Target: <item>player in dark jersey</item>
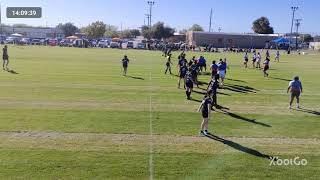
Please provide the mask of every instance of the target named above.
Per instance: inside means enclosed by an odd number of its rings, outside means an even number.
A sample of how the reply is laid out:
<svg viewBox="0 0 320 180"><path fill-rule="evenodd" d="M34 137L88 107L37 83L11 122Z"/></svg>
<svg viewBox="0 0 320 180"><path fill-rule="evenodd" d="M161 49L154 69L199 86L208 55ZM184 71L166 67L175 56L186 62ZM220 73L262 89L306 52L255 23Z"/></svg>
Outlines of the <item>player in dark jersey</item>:
<svg viewBox="0 0 320 180"><path fill-rule="evenodd" d="M219 87L219 74L216 74L211 80L208 86L207 91L208 92L212 91L210 92L212 92L212 106L213 106L217 107L218 103L217 105L217 90Z"/></svg>
<svg viewBox="0 0 320 180"><path fill-rule="evenodd" d="M172 74L171 69L172 62L171 61L171 54L169 54L167 58L166 66L165 75L169 69L170 74Z"/></svg>
<svg viewBox="0 0 320 180"><path fill-rule="evenodd" d="M263 64L264 64L264 70L263 68L264 77L268 76L267 77L270 75L266 72L270 69L269 68L270 60L267 56L266 59Z"/></svg>
<svg viewBox="0 0 320 180"><path fill-rule="evenodd" d="M9 59L7 45L5 45L3 49L3 70L9 71L8 65L9 63Z"/></svg>
<svg viewBox="0 0 320 180"><path fill-rule="evenodd" d="M125 55L123 59L122 58L123 72L123 76L126 76L127 72L128 64L129 64L129 60L127 56Z"/></svg>
<svg viewBox="0 0 320 180"><path fill-rule="evenodd" d="M178 88L180 89L181 78L182 79L184 80L187 73L187 69L188 70L186 65L184 62L183 64L180 68L179 78L178 83ZM184 83L184 87L185 89L185 85Z"/></svg>
<svg viewBox="0 0 320 180"><path fill-rule="evenodd" d="M194 81L193 83L192 75L190 71L188 71L185 77L185 81L186 91L187 99L190 100L191 98L191 92L192 94L193 87Z"/></svg>
<svg viewBox="0 0 320 180"><path fill-rule="evenodd" d="M191 64L190 70L192 77L193 81L197 86L198 87L199 87L198 78L199 67L196 60L195 62L194 60L194 64L192 66Z"/></svg>
<svg viewBox="0 0 320 180"><path fill-rule="evenodd" d="M247 67L248 61L249 59L248 58L248 54L249 53L245 52L244 61L244 65L246 69Z"/></svg>
<svg viewBox="0 0 320 180"><path fill-rule="evenodd" d="M206 95L199 107L198 110L199 113L201 109L202 114L202 118L203 118L201 125L201 129L200 134L201 136L210 134L209 133L208 130L208 123L210 115L211 109L212 100L211 97L211 92L209 91Z"/></svg>
<svg viewBox="0 0 320 180"><path fill-rule="evenodd" d="M218 71L218 64L217 66L216 61L212 61L212 63L210 67L211 73L212 71L211 77L214 78Z"/></svg>

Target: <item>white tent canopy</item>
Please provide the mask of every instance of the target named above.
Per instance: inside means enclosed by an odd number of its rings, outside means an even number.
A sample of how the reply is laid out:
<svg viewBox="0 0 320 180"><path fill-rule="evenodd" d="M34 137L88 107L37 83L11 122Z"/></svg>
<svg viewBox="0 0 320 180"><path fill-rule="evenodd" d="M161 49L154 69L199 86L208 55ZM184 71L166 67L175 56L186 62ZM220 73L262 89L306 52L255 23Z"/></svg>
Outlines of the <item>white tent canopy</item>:
<svg viewBox="0 0 320 180"><path fill-rule="evenodd" d="M17 33L13 33L15 34L11 34L11 36L22 37L24 35Z"/></svg>

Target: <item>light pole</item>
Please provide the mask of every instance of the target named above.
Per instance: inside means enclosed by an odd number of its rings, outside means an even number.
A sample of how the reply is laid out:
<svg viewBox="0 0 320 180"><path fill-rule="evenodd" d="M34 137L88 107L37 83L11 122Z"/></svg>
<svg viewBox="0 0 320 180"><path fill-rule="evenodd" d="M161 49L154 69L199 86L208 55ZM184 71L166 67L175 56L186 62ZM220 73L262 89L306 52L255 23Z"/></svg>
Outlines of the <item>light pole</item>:
<svg viewBox="0 0 320 180"><path fill-rule="evenodd" d="M219 26L218 31L221 32L222 28L220 27Z"/></svg>
<svg viewBox="0 0 320 180"><path fill-rule="evenodd" d="M212 9L211 7L210 15L209 28L209 32L211 32L212 22Z"/></svg>
<svg viewBox="0 0 320 180"><path fill-rule="evenodd" d="M152 6L156 3L153 1L149 1L147 2L150 7L149 12L150 10L149 17L149 27L151 30L152 18Z"/></svg>
<svg viewBox="0 0 320 180"><path fill-rule="evenodd" d="M148 21L148 24L147 22L149 29L150 27L150 14L145 14L146 17Z"/></svg>
<svg viewBox="0 0 320 180"><path fill-rule="evenodd" d="M296 31L296 49L298 49L298 33L299 27L301 24L301 20L303 19L295 19L296 23L295 21Z"/></svg>
<svg viewBox="0 0 320 180"><path fill-rule="evenodd" d="M292 13L292 20L291 24L290 39L290 46L288 47L291 47L292 39L292 35L293 25L294 21L295 11L299 9L298 8L297 6L293 6L291 7Z"/></svg>

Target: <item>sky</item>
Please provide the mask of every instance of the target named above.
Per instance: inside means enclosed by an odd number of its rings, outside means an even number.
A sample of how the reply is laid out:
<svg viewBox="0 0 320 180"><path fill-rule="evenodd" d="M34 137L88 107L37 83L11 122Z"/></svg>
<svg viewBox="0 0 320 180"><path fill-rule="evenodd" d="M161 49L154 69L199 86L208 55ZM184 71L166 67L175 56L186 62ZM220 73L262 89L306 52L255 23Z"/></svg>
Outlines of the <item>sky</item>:
<svg viewBox="0 0 320 180"><path fill-rule="evenodd" d="M256 19L262 16L269 18L271 26L273 26L275 33L285 33L290 32L292 13L290 6L298 6L299 8L296 12L296 18L302 19L299 31L305 33L320 34L320 13L319 9L320 5L320 0L154 0L155 2L152 11L152 22L161 21L177 30L187 29L195 23L201 25L207 32L209 28L209 21L210 9L213 8L212 31L217 31L220 26L222 32L228 32L247 33L252 32L252 22ZM15 24L20 23L32 25L53 27L60 23L72 22L79 27L83 27L94 21L100 20L107 24L116 25L119 29L137 28L147 22L145 14L149 13L149 7L146 0L0 0L2 23L7 24ZM22 7L24 6L31 6L42 7L42 18L36 19L10 19L6 18L6 7Z"/></svg>

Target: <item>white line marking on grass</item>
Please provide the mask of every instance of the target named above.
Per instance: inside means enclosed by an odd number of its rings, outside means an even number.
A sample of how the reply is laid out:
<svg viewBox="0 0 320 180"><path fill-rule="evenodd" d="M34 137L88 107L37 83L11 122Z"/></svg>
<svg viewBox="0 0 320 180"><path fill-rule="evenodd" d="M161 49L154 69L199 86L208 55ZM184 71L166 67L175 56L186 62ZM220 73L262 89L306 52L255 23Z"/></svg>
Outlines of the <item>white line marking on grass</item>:
<svg viewBox="0 0 320 180"><path fill-rule="evenodd" d="M152 114L152 59L151 61L151 66L149 74L150 86L149 106L149 180L153 180L153 131Z"/></svg>

